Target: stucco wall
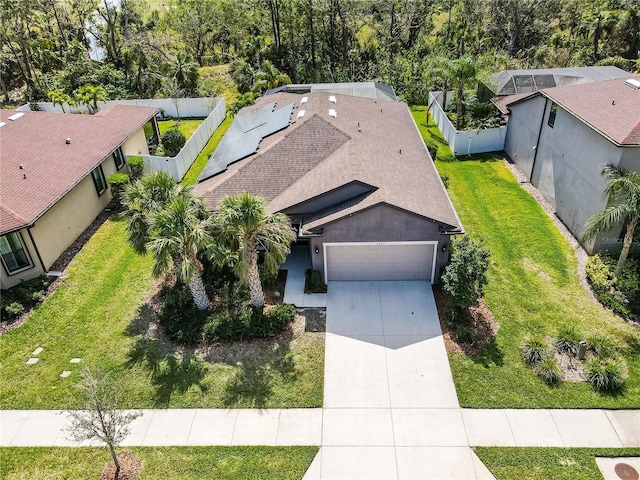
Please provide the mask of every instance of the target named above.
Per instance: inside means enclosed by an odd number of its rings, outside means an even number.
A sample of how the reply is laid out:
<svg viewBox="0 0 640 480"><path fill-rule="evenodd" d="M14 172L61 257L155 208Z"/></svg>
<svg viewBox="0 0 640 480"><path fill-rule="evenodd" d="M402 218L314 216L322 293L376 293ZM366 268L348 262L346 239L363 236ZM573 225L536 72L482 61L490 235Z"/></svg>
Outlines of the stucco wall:
<svg viewBox="0 0 640 480"><path fill-rule="evenodd" d="M7 289L19 284L23 280L27 280L35 277L41 274L45 273L41 265L30 237L27 229L23 229L19 231L21 235L24 247L27 249L32 266L32 267L12 275L8 275L3 265L0 268L0 288Z"/></svg>
<svg viewBox="0 0 640 480"><path fill-rule="evenodd" d="M548 112L544 120L539 143L537 156L531 180L546 199L555 206L556 213L578 239L584 231L584 227L589 217L606 207L606 203L601 196L607 184L600 173L603 164L610 162L618 165L623 151L559 106L553 129L547 124Z"/></svg>
<svg viewBox="0 0 640 480"><path fill-rule="evenodd" d="M327 242L361 242L404 241L437 241L436 279L439 279L440 270L445 267L448 257L449 235L443 235L439 233L438 224L401 210L385 205L379 205L332 223L324 227L323 236L311 238L311 256L313 269L323 272L324 268L324 261L322 243ZM319 248L319 253L315 254L315 247ZM442 246L446 246L446 251L442 252Z"/></svg>
<svg viewBox="0 0 640 480"><path fill-rule="evenodd" d="M511 159L523 172L530 179L535 152L540 128L541 117L545 108L545 99L539 96L510 107L511 113L509 120L505 143L505 151Z"/></svg>
<svg viewBox="0 0 640 480"><path fill-rule="evenodd" d="M636 172L640 172L640 146L638 147L631 147L623 148L620 162L620 166Z"/></svg>
<svg viewBox="0 0 640 480"><path fill-rule="evenodd" d="M144 131L144 129L140 129L123 144L122 147L123 153L126 155L148 155L149 152Z"/></svg>

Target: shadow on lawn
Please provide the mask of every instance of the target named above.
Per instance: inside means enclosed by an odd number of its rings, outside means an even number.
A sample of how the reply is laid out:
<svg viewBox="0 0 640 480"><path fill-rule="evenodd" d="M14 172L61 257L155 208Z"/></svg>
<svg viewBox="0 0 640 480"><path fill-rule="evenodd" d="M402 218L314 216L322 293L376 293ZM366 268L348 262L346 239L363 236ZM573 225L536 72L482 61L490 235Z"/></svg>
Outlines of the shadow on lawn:
<svg viewBox="0 0 640 480"><path fill-rule="evenodd" d="M503 366L504 362L504 353L497 343L495 336L485 345L479 350L477 354L471 357L474 362L480 364L486 368L490 367L492 365L499 366Z"/></svg>

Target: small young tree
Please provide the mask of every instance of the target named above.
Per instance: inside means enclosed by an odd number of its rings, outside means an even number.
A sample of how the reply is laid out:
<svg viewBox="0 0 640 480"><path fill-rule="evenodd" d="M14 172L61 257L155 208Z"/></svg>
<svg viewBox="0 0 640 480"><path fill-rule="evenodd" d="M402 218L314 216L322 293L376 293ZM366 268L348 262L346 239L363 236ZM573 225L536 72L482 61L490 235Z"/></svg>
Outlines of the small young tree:
<svg viewBox="0 0 640 480"><path fill-rule="evenodd" d="M465 235L460 239L453 239L451 246L451 259L442 276L443 289L451 295L458 309L463 310L476 304L483 294L483 289L487 282L486 273L488 269L490 253L480 242L475 242Z"/></svg>
<svg viewBox="0 0 640 480"><path fill-rule="evenodd" d="M178 154L186 142L186 138L184 134L176 128L168 130L162 135L161 140L162 144L164 147L166 154L172 157Z"/></svg>
<svg viewBox="0 0 640 480"><path fill-rule="evenodd" d="M115 479L119 479L120 465L116 453L116 449L129 433L129 424L136 418L140 416L140 412L123 411L118 409L119 387L107 372L93 371L86 367L80 372L81 381L78 385L83 394L84 406L83 410L74 410L69 412L71 423L67 428L69 436L73 441L98 440L104 443L109 449L116 469Z"/></svg>

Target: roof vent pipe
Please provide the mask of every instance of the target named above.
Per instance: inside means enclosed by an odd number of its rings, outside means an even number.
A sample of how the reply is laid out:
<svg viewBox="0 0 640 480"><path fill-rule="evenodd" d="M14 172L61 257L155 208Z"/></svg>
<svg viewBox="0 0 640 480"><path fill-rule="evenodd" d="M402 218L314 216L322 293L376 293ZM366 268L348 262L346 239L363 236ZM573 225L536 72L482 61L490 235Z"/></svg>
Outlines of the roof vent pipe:
<svg viewBox="0 0 640 480"><path fill-rule="evenodd" d="M66 138L65 144L66 143L67 145L71 144L71 140L70 138Z"/></svg>

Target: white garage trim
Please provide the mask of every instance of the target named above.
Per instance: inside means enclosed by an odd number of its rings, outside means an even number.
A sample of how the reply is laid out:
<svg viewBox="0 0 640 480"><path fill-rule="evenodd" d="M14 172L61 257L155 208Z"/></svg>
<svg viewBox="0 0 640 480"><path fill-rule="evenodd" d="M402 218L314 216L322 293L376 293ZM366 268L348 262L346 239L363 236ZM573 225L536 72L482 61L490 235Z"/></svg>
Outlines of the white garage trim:
<svg viewBox="0 0 640 480"><path fill-rule="evenodd" d="M436 265L437 261L438 243L437 241L399 241L395 242L329 242L323 243L323 255L324 277L325 284L329 282L327 265L328 261L327 251L327 247L344 246L384 246L399 245L397 246L406 245L433 245L433 256L431 276L430 282L433 283L435 276Z"/></svg>

